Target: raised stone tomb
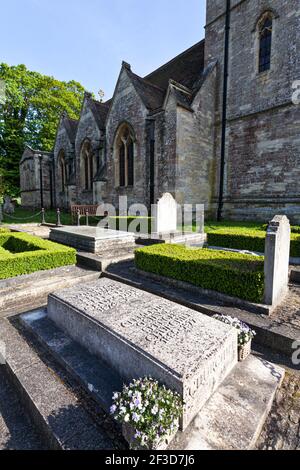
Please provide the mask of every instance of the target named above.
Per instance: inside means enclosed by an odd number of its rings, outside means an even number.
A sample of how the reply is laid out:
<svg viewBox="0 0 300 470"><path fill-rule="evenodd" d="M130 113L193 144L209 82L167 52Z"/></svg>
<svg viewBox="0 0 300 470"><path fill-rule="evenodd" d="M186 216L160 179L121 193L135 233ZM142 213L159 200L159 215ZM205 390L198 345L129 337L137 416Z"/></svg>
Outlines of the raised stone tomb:
<svg viewBox="0 0 300 470"><path fill-rule="evenodd" d="M64 227L51 229L50 236L50 240L76 248L79 250L94 253L108 252L115 249L130 248L135 246L135 236L131 233L106 229L97 227L83 226L66 226Z"/></svg>
<svg viewBox="0 0 300 470"><path fill-rule="evenodd" d="M202 314L172 302L106 278L80 287L68 289L49 296L48 305L48 316L74 339L103 360L120 374L125 382L144 376L151 376L182 395L185 405L182 426L183 430L187 426L237 363L237 334L235 329Z"/></svg>

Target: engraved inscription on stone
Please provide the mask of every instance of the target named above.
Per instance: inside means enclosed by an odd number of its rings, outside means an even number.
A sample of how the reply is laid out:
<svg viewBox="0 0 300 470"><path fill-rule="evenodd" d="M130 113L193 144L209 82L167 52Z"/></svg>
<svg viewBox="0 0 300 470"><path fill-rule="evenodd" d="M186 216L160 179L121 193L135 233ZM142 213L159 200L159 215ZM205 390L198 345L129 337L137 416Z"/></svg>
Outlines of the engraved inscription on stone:
<svg viewBox="0 0 300 470"><path fill-rule="evenodd" d="M169 309L162 308L162 305L146 307L140 311L136 311L131 315L129 319L122 322L121 325L127 332L133 331L137 329L145 334L146 340L150 342L154 341L162 342L166 344L170 341L186 332L188 332L192 329L196 322L188 312L176 312L175 316L169 305Z"/></svg>
<svg viewBox="0 0 300 470"><path fill-rule="evenodd" d="M99 285L98 283L94 288L91 284L89 287L80 289L76 292L71 292L64 296L64 300L83 310L91 311L106 312L113 309L119 305L128 302L138 299L139 295L139 291L129 288L124 288L118 287L118 289L113 289L110 283L104 284Z"/></svg>

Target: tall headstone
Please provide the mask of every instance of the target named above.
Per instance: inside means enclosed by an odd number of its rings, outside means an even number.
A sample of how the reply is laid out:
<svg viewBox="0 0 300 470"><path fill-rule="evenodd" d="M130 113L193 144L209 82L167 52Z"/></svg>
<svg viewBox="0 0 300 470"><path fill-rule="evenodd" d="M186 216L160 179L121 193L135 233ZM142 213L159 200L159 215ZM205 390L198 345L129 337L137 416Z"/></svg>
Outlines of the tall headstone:
<svg viewBox="0 0 300 470"><path fill-rule="evenodd" d="M288 291L289 267L290 245L290 224L288 219L286 216L276 215L270 223L267 230L265 246L265 263L264 267L265 279L265 295L264 302L269 305L277 305Z"/></svg>
<svg viewBox="0 0 300 470"><path fill-rule="evenodd" d="M162 197L158 200L157 204L152 206L153 227L152 232L161 234L162 233L171 233L177 231L177 204L173 196L169 193L164 193Z"/></svg>

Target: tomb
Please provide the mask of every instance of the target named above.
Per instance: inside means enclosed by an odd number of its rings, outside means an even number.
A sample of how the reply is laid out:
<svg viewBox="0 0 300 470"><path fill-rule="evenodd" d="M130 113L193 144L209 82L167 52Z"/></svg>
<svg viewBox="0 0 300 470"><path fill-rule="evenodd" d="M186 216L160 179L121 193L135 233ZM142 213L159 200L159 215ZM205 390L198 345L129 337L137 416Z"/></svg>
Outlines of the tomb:
<svg viewBox="0 0 300 470"><path fill-rule="evenodd" d="M98 253L109 252L112 250L121 249L129 249L135 247L135 236L131 233L106 229L97 227L83 226L67 226L63 227L50 229L50 240L73 247L81 251L93 253L97 254Z"/></svg>
<svg viewBox="0 0 300 470"><path fill-rule="evenodd" d="M154 295L106 278L85 285L69 289L50 295L48 301L48 317L60 328L119 374L125 383L135 378L150 376L181 394L185 404L181 426L184 430L237 363L237 334L235 329L195 311Z"/></svg>

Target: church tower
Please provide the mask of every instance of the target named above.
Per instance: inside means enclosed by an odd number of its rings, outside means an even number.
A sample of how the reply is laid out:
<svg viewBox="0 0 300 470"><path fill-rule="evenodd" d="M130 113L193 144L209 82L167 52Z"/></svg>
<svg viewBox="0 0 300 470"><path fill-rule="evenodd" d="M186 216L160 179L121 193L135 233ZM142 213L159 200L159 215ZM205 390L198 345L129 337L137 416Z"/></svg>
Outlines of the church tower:
<svg viewBox="0 0 300 470"><path fill-rule="evenodd" d="M300 222L300 105L293 102L295 82L300 79L300 7L299 0L207 0L207 10L205 52L205 61L206 65L217 58L218 76L217 107L215 121L215 157L217 164L217 183L214 196L215 205L224 217L258 219L267 220L277 213L284 213L295 222Z"/></svg>

